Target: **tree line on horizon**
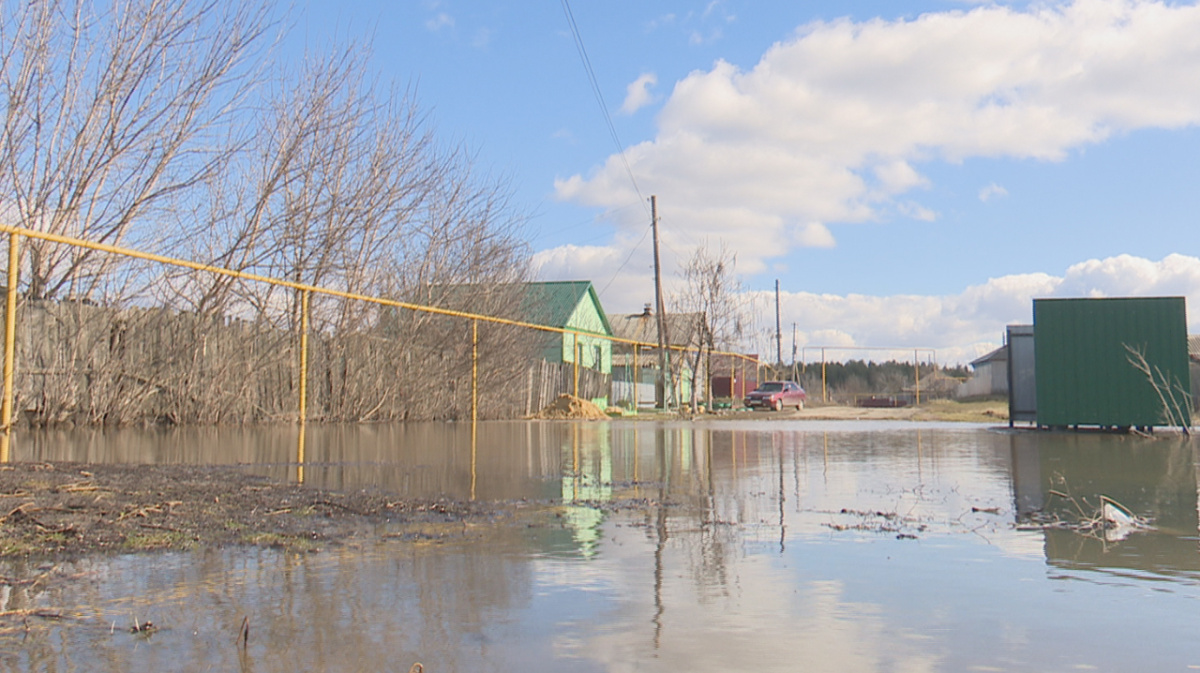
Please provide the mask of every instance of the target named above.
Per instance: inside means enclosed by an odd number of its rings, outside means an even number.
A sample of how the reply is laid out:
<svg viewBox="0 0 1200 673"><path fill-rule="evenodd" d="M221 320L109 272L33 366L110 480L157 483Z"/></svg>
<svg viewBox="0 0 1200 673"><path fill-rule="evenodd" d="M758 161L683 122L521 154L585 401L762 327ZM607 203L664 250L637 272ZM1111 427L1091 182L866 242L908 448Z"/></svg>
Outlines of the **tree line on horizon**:
<svg viewBox="0 0 1200 673"><path fill-rule="evenodd" d="M877 394L893 395L912 391L917 378L913 363L894 360L879 362L853 359L842 362L827 362L824 366L824 384L831 395L842 397ZM970 376L968 369L961 365L950 366L921 363L917 369L922 380L922 395L934 393L934 380L964 380ZM822 390L822 363L811 363L796 372L801 383L810 396Z"/></svg>

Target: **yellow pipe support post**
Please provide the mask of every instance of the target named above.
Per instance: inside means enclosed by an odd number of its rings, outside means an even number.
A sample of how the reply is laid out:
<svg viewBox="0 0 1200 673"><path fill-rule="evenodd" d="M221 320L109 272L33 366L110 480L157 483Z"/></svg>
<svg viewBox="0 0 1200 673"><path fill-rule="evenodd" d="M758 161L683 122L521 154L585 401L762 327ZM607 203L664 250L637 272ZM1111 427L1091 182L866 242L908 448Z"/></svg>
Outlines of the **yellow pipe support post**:
<svg viewBox="0 0 1200 673"><path fill-rule="evenodd" d="M573 342L574 346L574 353L573 357L574 363L573 371L574 391L574 396L579 398L579 370L580 350L579 335L575 333Z"/></svg>
<svg viewBox="0 0 1200 673"><path fill-rule="evenodd" d="M634 345L633 350L633 364L632 387L632 411L636 414L639 406L638 393L638 387L641 379L638 354L640 347Z"/></svg>
<svg viewBox="0 0 1200 673"><path fill-rule="evenodd" d="M3 436L0 440L0 462L7 463L10 459L10 443L13 413L15 348L17 288L19 265L19 234L14 232L9 235L9 254L5 322L4 383L2 409L0 409L0 421L3 425Z"/></svg>
<svg viewBox="0 0 1200 673"><path fill-rule="evenodd" d="M826 369L825 348L821 348L822 374L822 395L823 403L828 403L827 384Z"/></svg>
<svg viewBox="0 0 1200 673"><path fill-rule="evenodd" d="M298 384L299 398L299 430L297 450L297 477L299 483L304 483L305 439L307 416L308 343L310 294L308 290L302 290L301 295L300 355L299 380Z"/></svg>
<svg viewBox="0 0 1200 673"><path fill-rule="evenodd" d="M919 360L918 351L914 350L914 360L915 382L915 401L916 405L920 405L920 383Z"/></svg>
<svg viewBox="0 0 1200 673"><path fill-rule="evenodd" d="M471 474L470 499L474 500L476 496L477 470L477 432L478 410L478 320L472 320L472 393L471 416Z"/></svg>

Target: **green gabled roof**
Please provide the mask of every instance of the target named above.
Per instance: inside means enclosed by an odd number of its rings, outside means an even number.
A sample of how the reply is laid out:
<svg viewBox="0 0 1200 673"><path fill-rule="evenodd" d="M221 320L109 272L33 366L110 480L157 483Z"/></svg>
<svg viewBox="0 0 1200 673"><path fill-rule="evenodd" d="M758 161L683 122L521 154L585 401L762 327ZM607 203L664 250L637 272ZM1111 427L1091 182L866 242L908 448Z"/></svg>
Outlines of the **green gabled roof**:
<svg viewBox="0 0 1200 673"><path fill-rule="evenodd" d="M565 328L572 315L581 302L586 300L593 302L603 326L605 335L612 336L613 331L592 284L590 281L553 281L549 282L532 282L524 284L525 293L521 309L525 321L554 327Z"/></svg>

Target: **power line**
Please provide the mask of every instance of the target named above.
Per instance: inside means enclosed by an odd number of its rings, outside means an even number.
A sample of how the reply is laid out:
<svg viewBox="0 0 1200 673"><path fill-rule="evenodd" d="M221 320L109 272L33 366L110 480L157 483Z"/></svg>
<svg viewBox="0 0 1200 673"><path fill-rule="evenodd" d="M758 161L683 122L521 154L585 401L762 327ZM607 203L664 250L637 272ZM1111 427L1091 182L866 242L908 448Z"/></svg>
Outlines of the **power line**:
<svg viewBox="0 0 1200 673"><path fill-rule="evenodd" d="M562 5L578 51L594 94L599 105L606 124L628 176L637 195L644 208L646 207L646 200L642 194L628 162L624 147L620 140L610 115L585 47L568 0L562 0Z"/></svg>
<svg viewBox="0 0 1200 673"><path fill-rule="evenodd" d="M624 261L614 272L611 278L598 293L603 294L629 262L644 242L651 231L652 226L647 226L641 240L631 249L629 254Z"/></svg>

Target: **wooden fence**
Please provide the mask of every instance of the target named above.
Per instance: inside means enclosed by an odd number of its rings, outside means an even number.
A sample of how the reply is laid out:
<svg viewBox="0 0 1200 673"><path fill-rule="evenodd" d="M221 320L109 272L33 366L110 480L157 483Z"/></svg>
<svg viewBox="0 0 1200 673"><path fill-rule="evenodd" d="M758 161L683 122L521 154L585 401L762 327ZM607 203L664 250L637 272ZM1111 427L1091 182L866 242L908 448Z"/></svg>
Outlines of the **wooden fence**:
<svg viewBox="0 0 1200 673"><path fill-rule="evenodd" d="M74 302L26 302L19 307L15 388L16 423L33 425L234 424L296 420L297 415L298 343L296 333L270 324L201 316L162 309L115 309ZM472 370L469 322L423 327L420 337L401 337L381 328L336 336L314 333L309 338L308 418L315 421L348 422L470 419ZM480 330L479 418L516 418L533 414L562 394L574 392L574 366L534 361L528 354L514 352L512 327L490 326ZM579 381L580 396L587 398L607 397L611 377L581 367Z"/></svg>

